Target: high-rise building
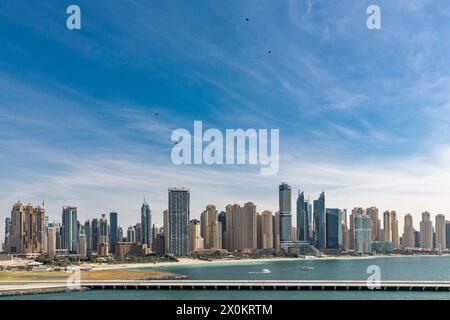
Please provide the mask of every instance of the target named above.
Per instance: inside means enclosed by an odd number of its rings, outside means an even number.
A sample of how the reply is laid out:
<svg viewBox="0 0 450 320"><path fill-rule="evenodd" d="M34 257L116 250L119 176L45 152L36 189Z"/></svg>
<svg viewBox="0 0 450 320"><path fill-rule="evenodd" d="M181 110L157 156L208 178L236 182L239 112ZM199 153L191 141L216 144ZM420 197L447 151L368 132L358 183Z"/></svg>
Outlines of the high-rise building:
<svg viewBox="0 0 450 320"><path fill-rule="evenodd" d="M327 208L326 211L326 249L337 250L341 248L342 242L341 216L341 209L333 209Z"/></svg>
<svg viewBox="0 0 450 320"><path fill-rule="evenodd" d="M142 244L141 242L142 238L141 233L142 235L142 232L141 223L137 223L134 227L135 231L135 239L136 239L135 241Z"/></svg>
<svg viewBox="0 0 450 320"><path fill-rule="evenodd" d="M117 241L119 242L123 242L124 240L124 235L123 228L120 226L118 226L117 231Z"/></svg>
<svg viewBox="0 0 450 320"><path fill-rule="evenodd" d="M226 213L227 229L225 233L225 241L226 249L230 251L237 251L257 249L258 244L257 231L258 231L256 207L253 203L249 202L241 206L237 204L226 206Z"/></svg>
<svg viewBox="0 0 450 320"><path fill-rule="evenodd" d="M450 249L450 221L445 221L446 238L446 248L449 249Z"/></svg>
<svg viewBox="0 0 450 320"><path fill-rule="evenodd" d="M43 206L34 207L30 204L24 206L21 202L17 202L13 207L11 214L10 231L7 249L6 252L11 253L25 254L34 253L41 253L45 251L44 244L45 240L43 239L45 231L45 226L44 222L45 214L45 210Z"/></svg>
<svg viewBox="0 0 450 320"><path fill-rule="evenodd" d="M63 207L62 220L61 232L62 242L62 247L70 253L77 253L78 245L78 238L77 215L77 207L68 206Z"/></svg>
<svg viewBox="0 0 450 320"><path fill-rule="evenodd" d="M277 211L274 216L273 219L273 234L274 248L277 252L278 251L281 249L280 240L280 213L281 212Z"/></svg>
<svg viewBox="0 0 450 320"><path fill-rule="evenodd" d="M238 245L237 250L252 249L257 249L257 215L256 206L251 202L247 202L240 208L238 218L238 224L237 224L240 241L238 241Z"/></svg>
<svg viewBox="0 0 450 320"><path fill-rule="evenodd" d="M47 242L46 225L45 220L46 222L45 211L45 206L44 202L39 206L35 207L36 225L36 233L37 251L42 252L46 252Z"/></svg>
<svg viewBox="0 0 450 320"><path fill-rule="evenodd" d="M347 211L346 209L342 209L341 214L341 227L342 243L341 248L343 251L347 251L349 246L348 244L349 238L347 224Z"/></svg>
<svg viewBox="0 0 450 320"><path fill-rule="evenodd" d="M152 238L152 219L150 207L148 203L144 200L141 209L141 241L142 244L147 244L148 247L151 248Z"/></svg>
<svg viewBox="0 0 450 320"><path fill-rule="evenodd" d="M298 237L297 237L299 241L310 241L310 231L309 229L310 225L308 213L308 207L307 209L308 204L305 200L304 193L300 191L297 200L297 231Z"/></svg>
<svg viewBox="0 0 450 320"><path fill-rule="evenodd" d="M258 217L258 249L269 249L273 248L273 217L271 211L265 211L257 215Z"/></svg>
<svg viewBox="0 0 450 320"><path fill-rule="evenodd" d="M372 220L372 241L381 241L379 233L380 233L380 224L379 213L378 208L373 206L374 207L367 208L366 211L366 215L370 216Z"/></svg>
<svg viewBox="0 0 450 320"><path fill-rule="evenodd" d="M164 210L163 213L163 230L164 242L164 246L165 254L169 253L169 230L170 232L169 223L169 217L168 210Z"/></svg>
<svg viewBox="0 0 450 320"><path fill-rule="evenodd" d="M372 228L372 220L369 216L365 215L361 215L355 214L355 253L361 253L359 254L370 253L372 250L371 246L372 240L372 234L371 236Z"/></svg>
<svg viewBox="0 0 450 320"><path fill-rule="evenodd" d="M85 258L87 256L87 252L86 237L84 231L84 229L83 228L80 232L78 243L78 254L81 258Z"/></svg>
<svg viewBox="0 0 450 320"><path fill-rule="evenodd" d="M445 220L445 216L441 214L437 214L435 218L435 227L436 239L435 248L439 250L443 250L446 249L446 237Z"/></svg>
<svg viewBox="0 0 450 320"><path fill-rule="evenodd" d="M152 229L152 251L155 252L156 252L156 246L155 242L157 237L158 237L160 230L160 228L158 224L153 224Z"/></svg>
<svg viewBox="0 0 450 320"><path fill-rule="evenodd" d="M201 235L204 240L204 249L222 249L222 226L218 219L218 212L214 205L207 205L206 210L203 211L201 215Z"/></svg>
<svg viewBox="0 0 450 320"><path fill-rule="evenodd" d="M280 242L291 241L292 224L291 203L291 188L288 184L283 182L279 187L279 200L280 222Z"/></svg>
<svg viewBox="0 0 450 320"><path fill-rule="evenodd" d="M47 255L51 257L54 257L56 254L56 228L54 227L49 227L47 230Z"/></svg>
<svg viewBox="0 0 450 320"><path fill-rule="evenodd" d="M118 241L118 213L114 211L110 213L110 227L109 240L109 244L110 252L113 254L117 253L116 252L116 245ZM120 241L122 240L121 238Z"/></svg>
<svg viewBox="0 0 450 320"><path fill-rule="evenodd" d="M390 211L385 211L383 214L383 223L384 237L384 241L392 241L392 233L391 228L392 224L391 219L391 215Z"/></svg>
<svg viewBox="0 0 450 320"><path fill-rule="evenodd" d="M415 248L414 230L413 225L413 219L412 215L408 214L406 214L404 218L404 222L403 243L403 248L407 249L408 248Z"/></svg>
<svg viewBox="0 0 450 320"><path fill-rule="evenodd" d="M188 254L189 239L190 203L190 195L189 190L182 188L170 188L168 191L168 206L169 228L169 253L170 253L176 256L183 256Z"/></svg>
<svg viewBox="0 0 450 320"><path fill-rule="evenodd" d="M91 224L90 220L86 220L84 224L84 230L86 241L86 247L87 255L91 255L92 251L92 237L91 228Z"/></svg>
<svg viewBox="0 0 450 320"><path fill-rule="evenodd" d="M393 245L393 249L399 249L400 247L399 237L398 228L398 224L397 215L396 211L391 211L390 215L391 217L391 237Z"/></svg>
<svg viewBox="0 0 450 320"><path fill-rule="evenodd" d="M422 220L420 223L420 246L422 249L431 250L433 247L433 231L432 222L430 217L430 213L426 212L422 212Z"/></svg>
<svg viewBox="0 0 450 320"><path fill-rule="evenodd" d="M11 227L11 218L9 217L8 216L5 220L5 236L4 241L5 251L9 243Z"/></svg>
<svg viewBox="0 0 450 320"><path fill-rule="evenodd" d="M354 250L355 248L355 220L357 216L361 216L364 215L364 209L360 207L355 207L352 211L349 221L349 250Z"/></svg>
<svg viewBox="0 0 450 320"><path fill-rule="evenodd" d="M237 223L238 225L238 220L240 205L236 204L232 205L226 205L226 223L227 225L223 242L224 242L224 248L228 250L228 251L232 251L237 250L239 237Z"/></svg>
<svg viewBox="0 0 450 320"><path fill-rule="evenodd" d="M195 251L204 249L204 240L201 235L201 228L200 221L194 219L190 221L189 226L189 251Z"/></svg>
<svg viewBox="0 0 450 320"><path fill-rule="evenodd" d="M104 243L109 244L108 221L105 214L102 214L99 223L99 243L102 244Z"/></svg>
<svg viewBox="0 0 450 320"><path fill-rule="evenodd" d="M310 231L309 237L311 243L313 239L314 224L313 213L313 207L309 200L309 196L308 199L306 201L307 213L309 224L309 233Z"/></svg>
<svg viewBox="0 0 450 320"><path fill-rule="evenodd" d="M222 248L226 247L225 246L225 240L226 234L225 236L226 228L226 213L225 211L221 211L218 216L218 220L221 224L222 228Z"/></svg>
<svg viewBox="0 0 450 320"><path fill-rule="evenodd" d="M165 255L166 252L165 247L164 226L163 228L161 228L159 233L155 239L155 254L159 256L161 256Z"/></svg>
<svg viewBox="0 0 450 320"><path fill-rule="evenodd" d="M55 249L57 250L62 249L61 229L61 223L59 222L53 221L53 222L48 224L48 228L54 228L55 238ZM49 249L49 244L47 240L47 253ZM48 237L48 229L47 231L47 239ZM56 255L56 250L55 253Z"/></svg>
<svg viewBox="0 0 450 320"><path fill-rule="evenodd" d="M127 242L134 243L136 242L136 238L135 227L133 226L129 226L127 230Z"/></svg>
<svg viewBox="0 0 450 320"><path fill-rule="evenodd" d="M295 226L293 226L291 230L292 230L291 233L291 240L294 241L298 241L298 236L297 227Z"/></svg>
<svg viewBox="0 0 450 320"><path fill-rule="evenodd" d="M326 249L326 223L325 200L325 195L323 191L322 192L318 199L313 201L314 207L314 243L317 249L322 250Z"/></svg>
<svg viewBox="0 0 450 320"><path fill-rule="evenodd" d="M100 237L99 239L100 231L100 225L98 219L94 218L91 222L91 252L97 252L97 246L100 242Z"/></svg>

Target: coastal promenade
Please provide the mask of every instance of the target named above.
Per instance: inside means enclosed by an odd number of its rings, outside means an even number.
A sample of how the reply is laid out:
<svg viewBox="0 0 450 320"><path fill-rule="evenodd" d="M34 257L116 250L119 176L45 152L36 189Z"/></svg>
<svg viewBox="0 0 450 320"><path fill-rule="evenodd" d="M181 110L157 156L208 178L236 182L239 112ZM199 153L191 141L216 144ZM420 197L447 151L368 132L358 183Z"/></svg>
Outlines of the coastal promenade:
<svg viewBox="0 0 450 320"><path fill-rule="evenodd" d="M366 281L352 280L335 281L321 280L124 280L81 281L78 283L74 283L67 285L65 281L57 280L50 280L48 281L2 281L0 285L0 295L36 293L55 290L58 291L64 291L88 289L97 290L258 290L275 291L279 290L304 291L369 291L373 290L396 291L450 291L450 281L382 281L379 283L367 283Z"/></svg>

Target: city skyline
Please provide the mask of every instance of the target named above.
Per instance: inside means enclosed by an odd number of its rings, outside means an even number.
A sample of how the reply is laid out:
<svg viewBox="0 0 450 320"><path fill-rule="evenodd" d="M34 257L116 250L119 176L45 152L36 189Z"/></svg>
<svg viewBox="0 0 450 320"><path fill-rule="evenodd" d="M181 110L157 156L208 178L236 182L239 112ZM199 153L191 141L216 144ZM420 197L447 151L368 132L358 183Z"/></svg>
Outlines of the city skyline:
<svg viewBox="0 0 450 320"><path fill-rule="evenodd" d="M346 222L349 229L351 225L351 214L353 210L360 211L361 209L361 214L371 216L370 210L374 209L378 210L378 225L379 230L385 230L383 225L386 221L390 221L390 218L385 219L384 215L388 214L389 217L392 213L397 224L396 229L397 240L403 236L405 217L410 216L413 222L412 225L415 231L420 231L422 219L424 214L429 214L432 224L432 229L434 232L436 227L434 220L437 217L447 216L449 220L444 219L443 222L450 221L450 214L442 213L435 213L425 210L420 213L420 219L415 218L413 213L402 213L395 210L382 209L374 205L366 207L358 206L351 208L338 208L338 210L347 210L347 218ZM105 216L111 217L111 214L115 215L115 220L116 228L120 227L124 230L138 223L142 225L142 212L148 210L150 215L150 233L154 224L164 226L164 212L167 208L160 213L153 210L149 200L149 204L145 198L141 202L137 216L133 218L127 217L127 219L130 223L122 223L123 219L119 211L113 210L107 212L104 210L97 214L77 219L82 225L86 221L99 218ZM230 202L223 207L218 207L212 201L204 204L198 215L191 213L193 209L190 209L189 220L202 220L202 215L212 207L216 215L221 212L226 212L226 207L236 205L242 206L246 203L250 203L254 204L258 213L271 212L274 216L279 210L280 206L286 206L286 203L281 202L282 187L288 187L291 194L292 185L282 182L278 186L279 191L278 196L278 206L273 210L265 208L261 208L255 201L249 200L242 202ZM293 228L297 228L297 197L294 192L294 197L289 196L291 204L289 210L285 211L290 212L289 225ZM63 216L66 209L74 209L78 218L79 216L79 206L64 205L57 217L49 215L46 202L45 207L45 214L49 222L62 222L61 211ZM325 195L325 191L323 189L316 199L307 195L299 189L298 196L311 206ZM5 219L10 219L10 213L4 217L0 217L0 239L4 239ZM319 212L323 209L323 215L328 215L328 210L336 210L336 207L328 205L329 198L327 197L324 208L319 207ZM185 190L189 192L189 198L193 197L190 189L181 187L181 190ZM312 214L312 221L309 223L311 228L314 221L315 214L313 209ZM31 203L18 200L14 205L19 202L26 206ZM390 229L391 227L391 222L387 222ZM170 191L174 187L165 189ZM41 206L45 205L43 200ZM317 247L324 247L322 244ZM127 234L125 230L124 234Z"/></svg>
<svg viewBox="0 0 450 320"><path fill-rule="evenodd" d="M115 211L119 212L122 225L133 224L142 198L149 199L157 223L162 224L162 212L167 206L164 185L183 185L191 187L191 215L197 218L209 202L223 209L227 204L253 202L262 210L277 211L277 198L273 186L287 180L295 191L300 189L313 199L317 199L317 190L325 189L329 208L378 207L381 211L394 210L401 215L411 213L416 224L423 212L450 214L450 147L449 44L442 40L449 34L445 21L450 15L449 2L437 1L431 7L427 1L380 1L383 23L382 30L367 30L367 1L316 2L305 0L268 3L263 6L256 2L222 4L220 11L207 1L196 3L160 4L78 1L83 17L82 30L69 31L65 24L66 4L32 2L1 5L0 33L2 40L0 55L0 172L0 212L3 224L15 199L37 204L45 199L50 217L59 217L62 206L76 205L81 219ZM177 128L191 128L195 120L203 121L205 128L280 128L280 169L277 175L262 178L258 169L247 166L176 166L170 160L170 133Z"/></svg>
<svg viewBox="0 0 450 320"><path fill-rule="evenodd" d="M384 211L382 215L383 230L378 208L374 207L366 208L357 207L352 209L347 222L347 209L327 208L323 190L318 199L313 201L312 224L307 223L307 234L313 234L309 241L301 240L302 226L292 227L291 188L285 181L279 185L279 210L274 214L270 211L258 211L254 203L226 205L225 211L219 212L214 205L209 204L200 216L200 220L190 218L190 191L186 188L168 188L168 209L164 211L164 223L162 227L151 223L152 217L150 205L144 199L141 209L141 221L133 227L127 227L127 238L124 238L123 228L118 223L118 212L110 212L110 225L105 214L101 214L101 218L80 222L77 217L77 208L72 206L63 207L61 222L49 223L49 218L45 214L45 203L35 206L18 202L12 207L11 218L5 218L6 235L4 250L9 253L26 254L42 254L46 252L72 254L85 258L93 254L103 257L110 255L126 255L131 254L141 256L152 252L158 255L171 254L178 256L187 256L192 251L215 250L236 251L250 253L256 250L269 250L273 253L296 254L316 254L320 251L329 254L351 253L358 254L371 254L375 252L391 252L401 250L436 250L440 252L449 250L450 234L447 234L450 224L441 213L435 216L435 228L429 212L423 212L419 230L414 230L411 215L404 215L405 225L403 236L399 235L397 211ZM304 193L299 191L297 202L297 215L310 215L310 202L304 198Z"/></svg>

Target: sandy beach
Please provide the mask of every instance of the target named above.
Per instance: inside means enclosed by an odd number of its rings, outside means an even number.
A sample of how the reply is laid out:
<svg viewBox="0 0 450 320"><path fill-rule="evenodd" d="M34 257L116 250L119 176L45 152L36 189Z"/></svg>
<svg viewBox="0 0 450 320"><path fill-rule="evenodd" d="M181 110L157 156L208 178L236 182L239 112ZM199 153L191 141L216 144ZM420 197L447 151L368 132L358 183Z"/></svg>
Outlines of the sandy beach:
<svg viewBox="0 0 450 320"><path fill-rule="evenodd" d="M378 255L376 256L363 256L359 257L355 256L330 256L298 258L281 257L254 259L249 258L247 259L217 259L210 261L187 258L180 258L178 262L167 262L147 263L113 264L102 264L94 263L83 265L85 266L89 266L95 269L112 269L135 268L144 268L155 267L155 268L171 266L201 266L228 265L251 264L264 264L270 262L295 261L327 260L352 260L390 258L418 257L411 255ZM424 257L428 256L432 257L437 255L423 255Z"/></svg>

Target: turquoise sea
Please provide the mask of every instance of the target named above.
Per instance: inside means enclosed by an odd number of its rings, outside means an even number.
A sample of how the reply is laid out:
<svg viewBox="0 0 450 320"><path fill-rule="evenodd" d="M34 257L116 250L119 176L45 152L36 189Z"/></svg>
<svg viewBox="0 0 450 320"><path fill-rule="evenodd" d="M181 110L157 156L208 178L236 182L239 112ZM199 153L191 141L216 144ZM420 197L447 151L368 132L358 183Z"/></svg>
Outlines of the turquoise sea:
<svg viewBox="0 0 450 320"><path fill-rule="evenodd" d="M209 265L173 266L154 268L186 275L193 279L248 279L307 280L364 280L368 279L367 267L374 265L379 266L382 280L423 280L450 281L450 256L421 256L419 257L395 257L348 259L332 259L314 260L258 261L232 264L224 263L214 263ZM2 299L90 299L133 299L173 299L177 300L188 299L303 299L444 299L450 299L450 292L406 292L362 291L364 292L304 291L190 291L174 290L170 291L134 290L107 290L101 291L93 290L93 291L8 297ZM270 273L263 273L263 269L270 270Z"/></svg>

